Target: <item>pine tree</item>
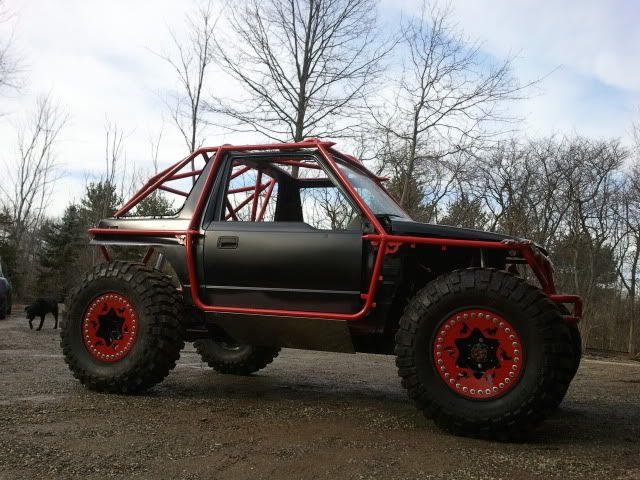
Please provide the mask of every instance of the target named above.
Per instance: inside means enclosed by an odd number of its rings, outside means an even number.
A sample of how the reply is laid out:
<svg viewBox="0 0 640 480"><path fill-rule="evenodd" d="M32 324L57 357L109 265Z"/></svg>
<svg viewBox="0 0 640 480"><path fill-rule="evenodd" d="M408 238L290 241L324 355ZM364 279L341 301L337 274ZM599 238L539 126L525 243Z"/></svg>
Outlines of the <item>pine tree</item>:
<svg viewBox="0 0 640 480"><path fill-rule="evenodd" d="M42 244L38 256L39 265L38 272L38 294L59 298L64 298L69 289L77 280L77 274L83 270L81 263L82 255L79 255L86 246L85 226L83 223L79 207L72 204L66 208L62 218L58 221L47 220L42 229Z"/></svg>
<svg viewBox="0 0 640 480"><path fill-rule="evenodd" d="M101 180L97 182L91 182L86 188L85 194L81 201L80 208L80 213L83 221L88 228L96 226L101 219L111 216L122 202L122 198L118 195L116 186L107 180Z"/></svg>
<svg viewBox="0 0 640 480"><path fill-rule="evenodd" d="M159 191L155 191L143 200L143 201L138 204L135 211L135 215L144 217L147 216L167 216L175 214L175 210L171 201Z"/></svg>

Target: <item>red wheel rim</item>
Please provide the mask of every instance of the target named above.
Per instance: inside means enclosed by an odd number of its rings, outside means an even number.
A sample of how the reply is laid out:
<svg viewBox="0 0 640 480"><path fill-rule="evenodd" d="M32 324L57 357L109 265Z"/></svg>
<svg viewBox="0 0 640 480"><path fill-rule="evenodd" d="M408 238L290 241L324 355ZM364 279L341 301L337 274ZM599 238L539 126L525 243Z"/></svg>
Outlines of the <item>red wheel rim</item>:
<svg viewBox="0 0 640 480"><path fill-rule="evenodd" d="M489 310L474 308L457 312L442 322L438 328L433 348L433 357L438 373L447 386L461 396L472 399L490 399L503 395L515 386L520 378L524 357L522 343L514 327L501 316Z"/></svg>
<svg viewBox="0 0 640 480"><path fill-rule="evenodd" d="M104 362L116 362L125 357L131 350L135 342L138 325L137 316L135 310L127 298L117 293L106 293L95 298L87 308L84 314L82 324L82 333L85 346L88 351L94 358Z"/></svg>

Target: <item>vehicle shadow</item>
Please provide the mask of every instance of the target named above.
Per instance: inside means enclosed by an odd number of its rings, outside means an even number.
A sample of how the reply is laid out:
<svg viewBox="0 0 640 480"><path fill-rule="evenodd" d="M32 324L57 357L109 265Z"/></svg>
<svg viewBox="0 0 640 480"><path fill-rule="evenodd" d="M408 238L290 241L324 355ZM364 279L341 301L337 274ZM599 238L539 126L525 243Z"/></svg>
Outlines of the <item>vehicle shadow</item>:
<svg viewBox="0 0 640 480"><path fill-rule="evenodd" d="M333 408L350 407L356 405L365 406L393 416L402 415L409 423L412 430L427 427L425 434L431 434L433 423L426 419L415 409L396 379L383 379L373 384L351 378L345 379L333 372L315 372L311 379L297 372L288 375L264 372L246 377L218 374L207 369L193 370L186 379L182 372L175 382L165 382L149 394L155 397L207 400L230 400L252 403L256 401L282 402L287 403L298 401L306 405L329 406ZM577 441L582 445L606 444L634 448L640 447L640 404L625 403L613 396L602 399L591 398L582 400L568 396L557 410L539 427L525 436L509 443L524 444L540 450L564 449Z"/></svg>

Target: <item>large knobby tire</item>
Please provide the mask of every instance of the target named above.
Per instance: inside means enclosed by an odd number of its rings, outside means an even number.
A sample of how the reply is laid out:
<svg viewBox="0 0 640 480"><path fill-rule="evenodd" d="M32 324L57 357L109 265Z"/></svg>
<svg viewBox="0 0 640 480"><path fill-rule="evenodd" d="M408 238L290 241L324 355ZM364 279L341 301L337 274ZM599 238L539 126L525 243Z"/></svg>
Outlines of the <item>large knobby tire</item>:
<svg viewBox="0 0 640 480"><path fill-rule="evenodd" d="M521 279L502 271L487 269L466 269L445 274L426 285L408 304L402 317L396 337L396 362L402 382L410 397L427 418L431 418L442 428L456 434L502 439L514 439L538 425L556 408L566 393L575 367L572 354L573 348L567 337L568 332L557 307L543 292Z"/></svg>
<svg viewBox="0 0 640 480"><path fill-rule="evenodd" d="M582 354L582 341L580 332L577 326L571 325L567 325L567 326L571 340L572 348L571 356L572 360L571 375L571 379L573 379L577 372L579 368L581 360Z"/></svg>
<svg viewBox="0 0 640 480"><path fill-rule="evenodd" d="M579 368L582 355L582 341L580 332L578 326L575 324L571 324L565 323L565 337L570 344L570 350L569 354L571 365L571 379L573 379ZM560 305L559 308L561 315L569 315L569 310L564 305Z"/></svg>
<svg viewBox="0 0 640 480"><path fill-rule="evenodd" d="M169 277L144 265L124 262L114 262L100 265L87 275L82 284L70 293L66 311L61 327L61 344L65 360L75 377L83 384L92 390L123 393L135 393L143 391L162 381L175 366L184 345L182 330L178 320L182 306L182 299Z"/></svg>
<svg viewBox="0 0 640 480"><path fill-rule="evenodd" d="M220 373L227 374L244 375L248 375L257 371L265 367L273 361L278 355L280 348L236 344L232 341L225 341L213 339L199 339L194 342L194 346L200 355L203 361Z"/></svg>
<svg viewBox="0 0 640 480"><path fill-rule="evenodd" d="M10 307L7 303L9 302L5 299L0 298L0 320L4 320L7 316L11 314Z"/></svg>

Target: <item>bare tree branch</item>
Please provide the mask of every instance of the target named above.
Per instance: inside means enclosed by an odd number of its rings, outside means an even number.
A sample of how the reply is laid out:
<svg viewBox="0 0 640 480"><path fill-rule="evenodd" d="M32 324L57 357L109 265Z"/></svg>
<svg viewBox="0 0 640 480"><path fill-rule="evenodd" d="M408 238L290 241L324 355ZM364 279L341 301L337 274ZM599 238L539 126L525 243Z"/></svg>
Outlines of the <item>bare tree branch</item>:
<svg viewBox="0 0 640 480"><path fill-rule="evenodd" d="M383 69L382 60L392 47L381 41L377 31L376 4L375 0L270 0L266 2L251 0L233 10L230 23L234 35L226 42L216 42L218 59L221 66L244 90L245 98L231 100L221 96L214 98L208 109L236 121L230 128L237 131L254 131L276 141L301 140L309 136L347 136L358 122L363 110L362 99L372 93L377 78Z"/></svg>
<svg viewBox="0 0 640 480"><path fill-rule="evenodd" d="M174 32L170 32L175 53L174 55L159 55L171 68L178 82L178 90L169 93L165 101L172 120L182 137L189 152L193 151L202 146L205 123L203 117L203 90L209 68L213 60L214 36L216 26L223 9L215 16L212 1L185 16L188 30L188 37L184 40L178 37Z"/></svg>
<svg viewBox="0 0 640 480"><path fill-rule="evenodd" d="M501 107L505 102L522 98L528 85L520 85L512 75L510 59L496 65L488 65L480 52L478 45L470 42L450 24L451 11L430 6L425 0L420 17L405 19L401 26L401 51L404 61L399 79L392 83L391 93L376 105L368 105L379 131L386 132L386 137L396 152L402 151L404 160L396 173L403 176L396 189L401 203L407 207L412 180L425 162L432 165L422 167L423 171L438 171L446 157L468 153L495 137L496 132L492 127L512 120ZM445 185L451 182L450 178L443 178Z"/></svg>
<svg viewBox="0 0 640 480"><path fill-rule="evenodd" d="M9 32L4 35L0 34L0 94L8 90L16 90L20 88L22 82L21 76L22 72L20 59L13 53L13 34ZM0 26L8 23L12 16L4 7L4 0L0 0Z"/></svg>
<svg viewBox="0 0 640 480"><path fill-rule="evenodd" d="M4 169L7 174L0 186L5 206L11 214L14 222L14 235L17 240L27 231L39 225L49 200L56 180L56 159L55 148L60 133L69 118L65 111L47 95L38 98L35 111L28 123L16 127L17 145L17 154L12 160L5 162Z"/></svg>

